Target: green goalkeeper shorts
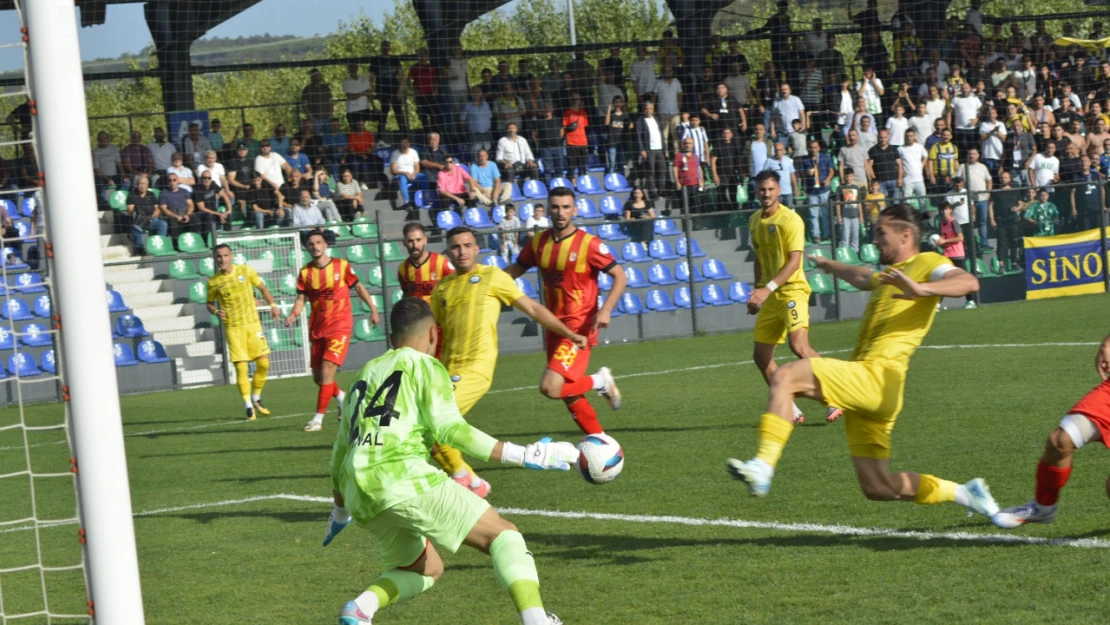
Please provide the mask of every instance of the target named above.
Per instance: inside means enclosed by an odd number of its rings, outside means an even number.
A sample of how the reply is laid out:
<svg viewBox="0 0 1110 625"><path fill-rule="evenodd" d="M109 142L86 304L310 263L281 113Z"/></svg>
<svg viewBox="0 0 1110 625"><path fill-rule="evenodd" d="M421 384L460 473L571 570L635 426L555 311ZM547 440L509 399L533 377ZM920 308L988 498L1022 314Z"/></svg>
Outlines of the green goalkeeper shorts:
<svg viewBox="0 0 1110 625"><path fill-rule="evenodd" d="M441 552L455 553L471 530L491 505L453 480L446 480L427 492L397 504L373 517L365 526L377 539L381 546L382 567L387 570L411 565L422 557L428 540Z"/></svg>

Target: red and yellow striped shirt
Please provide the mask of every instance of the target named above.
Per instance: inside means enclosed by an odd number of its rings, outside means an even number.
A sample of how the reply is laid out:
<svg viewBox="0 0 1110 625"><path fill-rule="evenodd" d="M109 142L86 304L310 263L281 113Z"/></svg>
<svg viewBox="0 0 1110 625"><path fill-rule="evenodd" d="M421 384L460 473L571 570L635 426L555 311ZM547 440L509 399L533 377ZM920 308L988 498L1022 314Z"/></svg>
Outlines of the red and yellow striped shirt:
<svg viewBox="0 0 1110 625"><path fill-rule="evenodd" d="M297 292L306 296L311 306L310 338L314 340L336 336L350 336L353 323L350 289L358 283L358 279L350 263L343 259L331 258L325 267L318 267L311 261L301 269L297 282Z"/></svg>
<svg viewBox="0 0 1110 625"><path fill-rule="evenodd" d="M403 294L407 297L418 297L430 303L432 291L439 280L455 272L454 268L445 256L430 251L424 263L416 264L409 258L405 259L398 267L398 277Z"/></svg>
<svg viewBox="0 0 1110 625"><path fill-rule="evenodd" d="M618 263L607 246L598 238L580 229L576 229L574 233L562 240L556 240L551 229L536 235L522 250L516 262L524 268L538 267L542 275L545 306L574 332L591 334L598 307L597 300L599 292L598 273L608 271Z"/></svg>

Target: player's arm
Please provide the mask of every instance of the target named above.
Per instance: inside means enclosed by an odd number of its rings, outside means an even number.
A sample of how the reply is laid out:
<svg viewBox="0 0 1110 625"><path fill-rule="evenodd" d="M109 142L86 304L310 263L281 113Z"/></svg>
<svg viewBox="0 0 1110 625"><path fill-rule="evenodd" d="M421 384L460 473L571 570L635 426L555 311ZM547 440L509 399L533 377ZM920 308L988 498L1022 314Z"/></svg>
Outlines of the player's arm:
<svg viewBox="0 0 1110 625"><path fill-rule="evenodd" d="M780 285L785 283L801 266L803 252L799 251L792 251L788 253L787 260L779 271L767 282L765 286L755 290L749 298L748 306L750 311L753 307L757 309Z"/></svg>
<svg viewBox="0 0 1110 625"><path fill-rule="evenodd" d="M254 286L259 290L267 304L270 306L272 316L274 320L281 320L281 315L280 310L272 295L264 283L260 281Z"/></svg>
<svg viewBox="0 0 1110 625"><path fill-rule="evenodd" d="M616 306L620 299L626 287L627 282L627 278L622 268L618 265L614 263L605 273L611 276L613 283L610 291L596 317L594 327L595 329L606 328L610 325L612 311Z"/></svg>
<svg viewBox="0 0 1110 625"><path fill-rule="evenodd" d="M1096 356L1096 368L1099 373L1100 377L1104 380L1110 379L1110 334L1102 343Z"/></svg>
<svg viewBox="0 0 1110 625"><path fill-rule="evenodd" d="M844 280L859 290L869 291L873 289L872 280L873 270L868 267L855 266L818 256L810 256L809 259L814 262L819 269L831 275Z"/></svg>
<svg viewBox="0 0 1110 625"><path fill-rule="evenodd" d="M522 296L511 303L513 307L527 315L548 330L572 341L580 348L587 348L588 338L572 331L547 309L534 300L526 296Z"/></svg>
<svg viewBox="0 0 1110 625"><path fill-rule="evenodd" d="M302 312L306 299L306 295L303 293L298 293L297 297L290 315L286 317L285 322L286 327L291 327Z"/></svg>
<svg viewBox="0 0 1110 625"><path fill-rule="evenodd" d="M379 312L369 292L361 282L357 282L354 286L357 296L370 308L371 314L371 321L372 325L377 326L380 321Z"/></svg>
<svg viewBox="0 0 1110 625"><path fill-rule="evenodd" d="M517 262L513 262L513 263L507 266L504 270L513 280L515 280L525 273L528 270Z"/></svg>
<svg viewBox="0 0 1110 625"><path fill-rule="evenodd" d="M968 294L979 290L979 282L975 276L963 270L945 263L935 269L927 282L916 282L899 270L891 268L885 272L878 274L877 279L880 283L894 286L903 292L895 298L911 300L921 297L963 297Z"/></svg>

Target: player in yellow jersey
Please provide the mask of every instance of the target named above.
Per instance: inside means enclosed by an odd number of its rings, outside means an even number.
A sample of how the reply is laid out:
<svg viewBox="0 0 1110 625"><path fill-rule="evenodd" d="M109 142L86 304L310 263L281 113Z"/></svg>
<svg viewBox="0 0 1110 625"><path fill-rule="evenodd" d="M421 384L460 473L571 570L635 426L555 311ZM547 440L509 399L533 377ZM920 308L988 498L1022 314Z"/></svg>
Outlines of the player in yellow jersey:
<svg viewBox="0 0 1110 625"><path fill-rule="evenodd" d="M813 258L820 268L862 290L872 291L851 360L807 357L780 367L772 376L769 403L759 425L759 449L755 458L745 463L731 458L726 465L733 476L745 482L753 496L767 495L777 463L794 427L789 411L793 398L800 396L843 407L848 446L861 489L868 499L882 501L914 501L919 504L956 503L991 518L1000 511L983 479L977 478L962 485L926 474L908 472L890 473L891 432L903 403L903 391L910 358L925 337L933 321L940 297L962 297L979 289L977 279L937 253L919 251L923 218L911 205L902 203L883 209L876 224L874 240L886 269L879 274L868 267L853 266L823 258Z"/></svg>
<svg viewBox="0 0 1110 625"><path fill-rule="evenodd" d="M496 267L478 263L480 248L475 230L462 226L449 230L446 236L448 256L455 268L455 273L439 279L432 293L431 306L437 323L443 330L444 344L440 358L454 383L455 399L461 413L465 416L490 388L498 354L497 324L503 305L510 305L527 315L549 331L570 340L581 350L588 346L588 338L572 331L546 308L523 294L510 275ZM482 497L488 494L491 485L479 477L455 449L439 443L433 451L433 456L456 481Z"/></svg>
<svg viewBox="0 0 1110 625"><path fill-rule="evenodd" d="M207 306L211 314L220 318L227 339L229 358L236 370L238 386L245 405L247 420L254 420L257 414L267 415L271 412L262 405L261 395L269 368L269 348L257 309L253 290L257 288L269 306L274 320L280 319L280 311L271 294L254 269L245 265L239 266L233 265L231 249L227 244L215 246L213 253L217 270L207 283ZM255 364L255 375L250 378L248 365L252 360Z"/></svg>
<svg viewBox="0 0 1110 625"><path fill-rule="evenodd" d="M758 314L753 334L754 343L753 360L768 383L778 366L774 359L777 344L787 342L792 352L800 358L820 357L808 342L809 316L808 308L811 289L801 265L805 244L805 227L802 218L792 210L780 204L781 189L777 171L765 170L754 178L761 209L752 214L749 225L753 250L756 256L754 266L756 287L747 304L749 315ZM827 423L835 420L843 413L840 408L828 406L826 416ZM797 424L804 422L804 415L796 404L791 404L792 416Z"/></svg>

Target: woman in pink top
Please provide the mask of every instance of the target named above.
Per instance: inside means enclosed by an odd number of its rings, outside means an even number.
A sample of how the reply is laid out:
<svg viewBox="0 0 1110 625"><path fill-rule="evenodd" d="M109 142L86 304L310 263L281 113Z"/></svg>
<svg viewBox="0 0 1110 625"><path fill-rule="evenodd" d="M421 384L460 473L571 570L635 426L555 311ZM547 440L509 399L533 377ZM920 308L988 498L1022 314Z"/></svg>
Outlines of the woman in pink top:
<svg viewBox="0 0 1110 625"><path fill-rule="evenodd" d="M953 217L953 208L949 202L941 203L940 238L936 243L938 250L958 267L966 270L966 258L963 234L959 225Z"/></svg>

